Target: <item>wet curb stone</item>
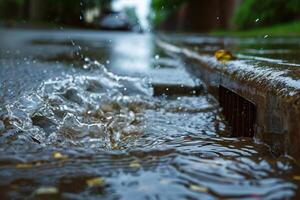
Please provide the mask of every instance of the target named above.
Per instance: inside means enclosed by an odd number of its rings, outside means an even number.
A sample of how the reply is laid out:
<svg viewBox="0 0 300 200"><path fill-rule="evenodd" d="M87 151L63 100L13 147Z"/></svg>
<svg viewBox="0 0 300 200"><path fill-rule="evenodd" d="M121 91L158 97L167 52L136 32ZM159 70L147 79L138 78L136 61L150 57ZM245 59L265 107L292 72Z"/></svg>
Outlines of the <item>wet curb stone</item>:
<svg viewBox="0 0 300 200"><path fill-rule="evenodd" d="M187 69L194 75L201 79L206 85L210 93L218 98L220 84L225 87L251 102L255 105L257 110L256 119L254 130L255 138L269 144L275 155L281 155L286 154L291 156L296 159L300 164L300 80L287 76L281 71L273 69L260 67L250 62L234 61L227 62L226 64L219 63L213 56L205 55L201 55L194 51L187 48L179 47L169 42L158 40L157 43L162 49L180 57L186 64Z"/></svg>

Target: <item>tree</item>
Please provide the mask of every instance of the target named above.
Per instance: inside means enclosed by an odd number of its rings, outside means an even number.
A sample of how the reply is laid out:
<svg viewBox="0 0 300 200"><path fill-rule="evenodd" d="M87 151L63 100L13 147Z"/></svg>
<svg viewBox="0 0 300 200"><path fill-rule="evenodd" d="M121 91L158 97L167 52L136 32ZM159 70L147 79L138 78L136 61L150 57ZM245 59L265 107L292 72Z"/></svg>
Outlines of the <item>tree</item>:
<svg viewBox="0 0 300 200"><path fill-rule="evenodd" d="M169 16L175 11L179 9L181 5L190 0L152 0L151 5L152 10L153 14L154 15L150 16L150 19L154 25L158 25L165 19Z"/></svg>
<svg viewBox="0 0 300 200"><path fill-rule="evenodd" d="M0 0L0 18L6 20L17 19L21 17L21 10L23 2L23 0Z"/></svg>
<svg viewBox="0 0 300 200"><path fill-rule="evenodd" d="M251 28L255 27L271 25L280 23L287 22L297 19L299 17L300 9L300 1L298 0L244 0L235 15L234 21L238 28L243 29Z"/></svg>

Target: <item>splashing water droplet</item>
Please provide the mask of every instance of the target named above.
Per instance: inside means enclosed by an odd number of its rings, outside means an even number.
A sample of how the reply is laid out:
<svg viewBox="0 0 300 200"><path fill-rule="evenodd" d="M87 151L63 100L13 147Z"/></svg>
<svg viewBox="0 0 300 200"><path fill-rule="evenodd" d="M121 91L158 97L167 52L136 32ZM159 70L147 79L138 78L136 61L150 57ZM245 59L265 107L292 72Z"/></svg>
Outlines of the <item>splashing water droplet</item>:
<svg viewBox="0 0 300 200"><path fill-rule="evenodd" d="M255 22L259 22L260 19L258 17L255 21Z"/></svg>
<svg viewBox="0 0 300 200"><path fill-rule="evenodd" d="M269 36L270 35L265 35L264 38L268 38Z"/></svg>
<svg viewBox="0 0 300 200"><path fill-rule="evenodd" d="M157 60L161 57L159 55L155 55L155 59Z"/></svg>

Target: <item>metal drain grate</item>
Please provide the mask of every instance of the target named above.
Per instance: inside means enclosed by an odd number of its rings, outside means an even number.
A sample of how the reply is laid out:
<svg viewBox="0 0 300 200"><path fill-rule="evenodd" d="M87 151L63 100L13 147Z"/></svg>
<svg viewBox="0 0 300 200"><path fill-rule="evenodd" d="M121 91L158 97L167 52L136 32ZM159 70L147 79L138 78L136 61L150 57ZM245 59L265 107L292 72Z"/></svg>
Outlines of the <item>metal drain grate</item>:
<svg viewBox="0 0 300 200"><path fill-rule="evenodd" d="M160 96L164 95L169 96L192 96L199 95L203 94L203 88L200 84L200 86L189 86L183 85L165 84L152 84L152 86L154 90L154 96Z"/></svg>
<svg viewBox="0 0 300 200"><path fill-rule="evenodd" d="M254 129L256 117L256 106L252 103L246 99L242 97L230 90L221 85L219 87L219 97L220 105L223 109L223 113L227 121L232 129L232 136L235 137L253 137L254 135Z"/></svg>

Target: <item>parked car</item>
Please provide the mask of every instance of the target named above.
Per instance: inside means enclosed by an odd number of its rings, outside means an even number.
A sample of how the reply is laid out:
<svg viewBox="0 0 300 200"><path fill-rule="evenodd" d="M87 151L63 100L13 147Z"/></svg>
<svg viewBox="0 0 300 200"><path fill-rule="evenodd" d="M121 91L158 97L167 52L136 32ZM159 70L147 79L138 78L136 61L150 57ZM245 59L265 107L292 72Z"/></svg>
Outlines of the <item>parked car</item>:
<svg viewBox="0 0 300 200"><path fill-rule="evenodd" d="M127 15L121 12L112 12L106 15L101 18L99 24L98 24L101 29L108 30L115 30L132 31L133 29L133 23L132 23Z"/></svg>

